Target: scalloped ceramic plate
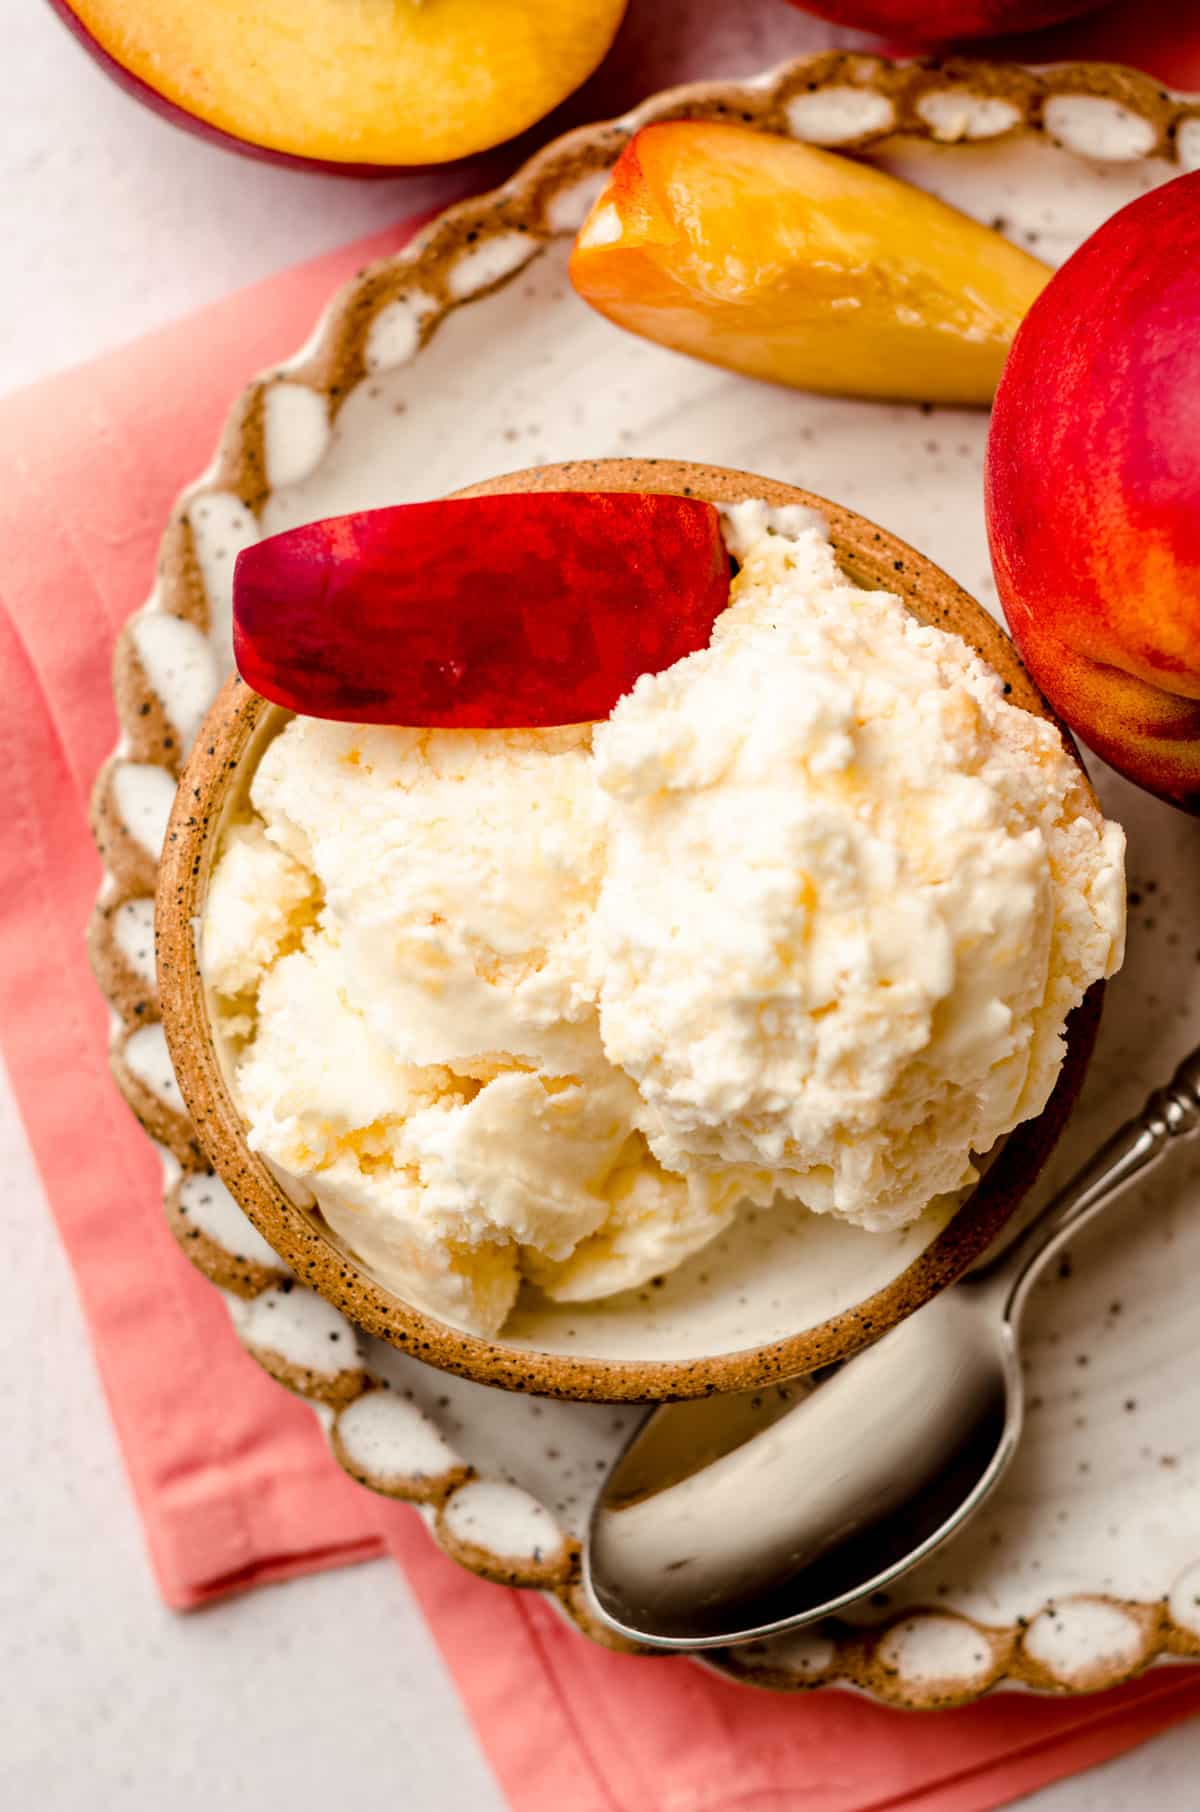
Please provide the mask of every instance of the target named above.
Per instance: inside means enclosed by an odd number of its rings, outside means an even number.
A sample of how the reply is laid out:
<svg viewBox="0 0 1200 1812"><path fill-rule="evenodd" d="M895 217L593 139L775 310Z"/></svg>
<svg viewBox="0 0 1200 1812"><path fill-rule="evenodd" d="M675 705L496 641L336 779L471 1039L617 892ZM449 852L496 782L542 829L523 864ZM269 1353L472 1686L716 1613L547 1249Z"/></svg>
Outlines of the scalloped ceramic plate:
<svg viewBox="0 0 1200 1812"><path fill-rule="evenodd" d="M548 147L500 190L446 211L402 255L366 272L337 299L309 348L249 387L212 468L185 496L166 533L158 589L120 639L115 673L124 740L97 782L93 816L108 876L90 929L94 966L114 1010L113 1065L120 1087L167 1159L167 1212L186 1252L223 1290L246 1348L326 1419L338 1461L371 1487L418 1503L444 1549L486 1578L549 1590L588 1633L597 1634L576 1587L578 1533L594 1483L635 1422L637 1410L520 1398L451 1377L359 1335L331 1306L294 1283L202 1162L166 1055L154 986L151 893L177 766L228 666L231 575L237 549L264 533L327 514L438 494L519 465L610 454L697 458L768 473L840 500L912 541L987 604L995 604L983 532L980 474L987 420L974 412L850 402L778 390L692 362L615 331L573 298L564 273L569 238L632 126L680 112L727 118L853 150L938 193L1056 263L1126 200L1200 160L1200 99L1174 98L1137 73L1094 64L1033 72L978 63L907 64L830 52L749 83L678 90L648 102L626 121L580 130ZM772 1688L852 1683L896 1704L935 1705L971 1698L1002 1681L1073 1692L1115 1683L1160 1654L1200 1655L1200 1382L1188 1342L1200 1259L1200 1219L1189 1211L1199 1169L1180 1160L1088 1237L1028 1312L1031 1425L1001 1494L951 1548L854 1621L717 1657L725 1672ZM1089 1084L1042 1187L1061 1179L1194 1041L1200 1018L1200 827L1101 771L1100 794L1131 833L1131 957L1111 991Z"/></svg>

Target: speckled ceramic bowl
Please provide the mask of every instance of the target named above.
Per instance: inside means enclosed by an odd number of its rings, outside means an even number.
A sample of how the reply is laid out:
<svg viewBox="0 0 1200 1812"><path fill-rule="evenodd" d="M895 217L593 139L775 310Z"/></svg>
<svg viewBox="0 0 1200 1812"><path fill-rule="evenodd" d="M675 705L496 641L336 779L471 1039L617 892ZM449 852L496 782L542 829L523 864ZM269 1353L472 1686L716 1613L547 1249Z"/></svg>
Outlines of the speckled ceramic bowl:
<svg viewBox="0 0 1200 1812"><path fill-rule="evenodd" d="M166 840L157 895L158 973L164 1025L179 1085L204 1152L246 1214L293 1271L366 1330L435 1364L485 1382L546 1394L601 1400L660 1399L742 1388L807 1371L844 1356L900 1320L960 1274L1006 1222L1040 1168L1080 1087L1096 1024L1098 990L1073 1018L1061 1080L1044 1115L1017 1128L959 1212L932 1211L900 1233L872 1234L802 1212L745 1210L733 1227L654 1288L633 1290L590 1304L555 1304L526 1290L500 1339L483 1339L425 1313L382 1285L311 1208L294 1203L249 1146L229 1085L229 1063L198 966L194 931L224 824L241 802L262 748L288 719L234 678L221 692L183 773ZM1006 637L984 610L927 560L861 517L793 487L724 469L666 461L602 460L528 470L474 487L468 492L561 489L685 490L716 502L763 495L772 503L804 503L825 516L843 571L864 587L898 591L916 617L959 634L1005 679L1015 704L1042 716L1050 715Z"/></svg>

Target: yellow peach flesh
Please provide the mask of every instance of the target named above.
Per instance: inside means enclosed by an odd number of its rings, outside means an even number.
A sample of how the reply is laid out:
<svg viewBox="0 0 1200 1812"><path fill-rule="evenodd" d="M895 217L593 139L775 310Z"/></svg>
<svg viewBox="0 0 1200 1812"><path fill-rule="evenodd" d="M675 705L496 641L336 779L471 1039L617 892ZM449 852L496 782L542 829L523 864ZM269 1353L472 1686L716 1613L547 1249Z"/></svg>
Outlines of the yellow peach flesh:
<svg viewBox="0 0 1200 1812"><path fill-rule="evenodd" d="M626 149L579 235L571 262L571 278L582 297L616 324L683 352L759 377L810 390L877 398L975 404L990 402L1018 324L1051 275L1039 261L939 200L868 165L746 127L682 120L644 129Z"/></svg>
<svg viewBox="0 0 1200 1812"><path fill-rule="evenodd" d="M321 162L405 165L449 161L505 141L544 116L591 73L609 48L627 0L252 0L70 0L71 10L102 51L170 103L218 131L258 146Z"/></svg>

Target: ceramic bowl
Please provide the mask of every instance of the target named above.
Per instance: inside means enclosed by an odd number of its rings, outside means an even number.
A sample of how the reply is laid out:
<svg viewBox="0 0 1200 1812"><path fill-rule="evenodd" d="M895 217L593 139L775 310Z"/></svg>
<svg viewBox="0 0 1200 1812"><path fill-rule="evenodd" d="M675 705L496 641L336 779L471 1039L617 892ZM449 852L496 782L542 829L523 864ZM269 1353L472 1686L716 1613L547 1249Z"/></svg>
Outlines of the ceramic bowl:
<svg viewBox="0 0 1200 1812"><path fill-rule="evenodd" d="M1099 1001L1097 991L1072 1019L1060 1081L1044 1114L1014 1130L967 1200L952 1215L940 1207L895 1234L867 1233L821 1216L779 1208L744 1211L732 1228L659 1284L587 1304L554 1304L527 1289L501 1337L487 1340L428 1314L383 1285L326 1225L317 1210L290 1198L263 1160L251 1151L229 1086L230 1062L199 968L194 932L224 825L243 802L257 759L288 717L234 677L221 691L182 776L165 843L156 908L158 973L164 1025L178 1082L204 1152L248 1217L294 1273L365 1329L435 1365L508 1388L594 1400L651 1400L745 1388L805 1372L845 1356L899 1321L959 1275L1003 1227L1037 1174L1079 1090L1090 1051ZM669 461L599 460L534 469L490 481L463 494L564 488L684 492L720 502L751 496L815 508L826 520L840 565L855 584L897 592L918 619L959 634L1003 677L1017 706L1042 716L1051 715L1004 634L982 608L928 560L855 513L794 487L720 468Z"/></svg>

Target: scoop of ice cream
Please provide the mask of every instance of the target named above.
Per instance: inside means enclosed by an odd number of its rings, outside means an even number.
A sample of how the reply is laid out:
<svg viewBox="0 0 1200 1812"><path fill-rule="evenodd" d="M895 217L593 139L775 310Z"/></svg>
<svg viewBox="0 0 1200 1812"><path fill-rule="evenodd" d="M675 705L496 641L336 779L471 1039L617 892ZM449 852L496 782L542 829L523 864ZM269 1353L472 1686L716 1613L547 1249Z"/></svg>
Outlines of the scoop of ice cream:
<svg viewBox="0 0 1200 1812"><path fill-rule="evenodd" d="M311 872L267 837L260 823L253 822L235 822L224 839L221 858L211 878L206 905L203 954L206 979L214 990L232 1000L255 989L264 973L284 950L297 944L304 928L314 920L317 903L317 884Z"/></svg>
<svg viewBox="0 0 1200 1812"><path fill-rule="evenodd" d="M742 567L709 647L657 675L645 675L594 735L594 774L610 802L605 871L592 923L594 973L605 1053L638 1083L650 1146L665 1168L685 1174L747 1165L807 1204L876 1228L899 1224L973 1179L971 1156L1044 1106L1062 1061L1064 1018L1091 982L1120 963L1124 915L1123 834L1098 815L1053 726L1007 704L1001 682L958 638L919 624L893 596L858 591L839 574L830 545L811 532L741 538Z"/></svg>
<svg viewBox="0 0 1200 1812"><path fill-rule="evenodd" d="M737 1174L680 1176L666 1171L639 1140L624 1163L607 1181L605 1218L591 1234L581 1239L570 1253L557 1261L538 1249L523 1253L524 1274L556 1301L588 1301L620 1292L636 1282L673 1270L731 1223L745 1186Z"/></svg>
<svg viewBox="0 0 1200 1812"><path fill-rule="evenodd" d="M551 1294L588 1295L591 1236L623 1214L629 1173L658 1171L639 1128L640 1099L633 1081L605 1059L588 971L589 922L601 875L604 812L590 772L590 727L539 733L412 732L294 719L266 752L251 786L256 820L231 830L209 894L204 940L207 977L240 1011L225 1024L246 1040L235 1083L254 1149L319 1203L328 1222L380 1276L429 1308L485 1330L501 1324L517 1291L519 1258ZM682 1258L729 1221L731 1186L673 1178L670 1251ZM604 1266L605 1288L640 1283L656 1271L662 1242L626 1236Z"/></svg>
<svg viewBox="0 0 1200 1812"><path fill-rule="evenodd" d="M957 639L917 625L897 599L851 588L807 516L749 505L732 512L728 539L742 566L709 648L636 686L604 725L545 731L415 731L294 719L266 750L250 788L254 819L230 832L207 899L204 966L237 1044L235 1090L254 1145L387 1283L427 1308L485 1332L501 1326L524 1276L559 1300L583 1300L632 1286L683 1261L728 1224L741 1198L786 1195L873 1227L899 1224L972 1177L971 1157L1044 1103L1060 1063L1064 1018L1092 981L1119 961L1123 919L1122 834L1099 817L1053 729L1006 704L1001 684Z"/></svg>
<svg viewBox="0 0 1200 1812"><path fill-rule="evenodd" d="M602 1061L594 995L587 981L588 924L603 866L603 820L590 768L590 725L540 731L440 731L363 727L296 717L265 752L253 781L251 798L273 841L322 879L327 922L337 928L347 988L395 1053L410 1063L469 1061L495 1051L565 1075Z"/></svg>

